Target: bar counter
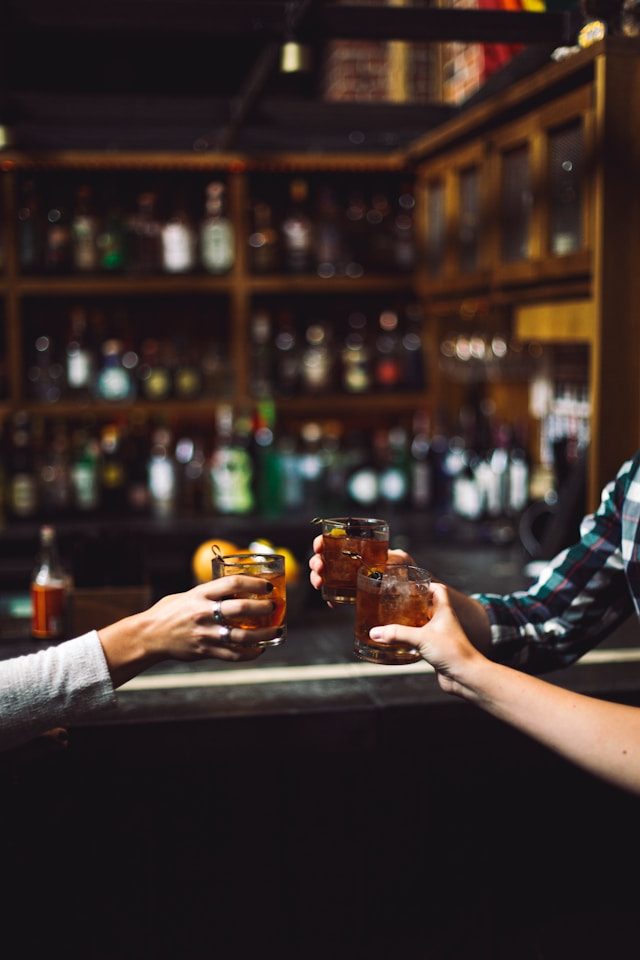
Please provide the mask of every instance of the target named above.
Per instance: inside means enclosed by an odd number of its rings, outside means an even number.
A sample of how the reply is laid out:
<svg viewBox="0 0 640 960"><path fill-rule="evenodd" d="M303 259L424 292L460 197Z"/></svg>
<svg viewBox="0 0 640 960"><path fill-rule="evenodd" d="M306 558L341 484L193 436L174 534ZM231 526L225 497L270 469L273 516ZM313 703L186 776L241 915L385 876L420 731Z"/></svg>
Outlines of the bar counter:
<svg viewBox="0 0 640 960"><path fill-rule="evenodd" d="M290 592L290 610L287 641L253 661L237 664L211 660L195 663L166 662L138 676L117 690L118 707L89 720L81 726L104 727L196 721L321 714L370 713L389 707L432 707L457 702L440 691L432 669L425 663L403 666L382 666L358 661L353 654L353 607L328 608L307 582L305 569L302 582ZM617 697L640 697L640 651L634 621L630 621L572 667L546 676L550 680L588 694ZM519 548L484 547L482 551L465 551L458 545L448 549L440 545L429 550L429 562L440 579L468 592L479 590L501 593L524 587L529 580L524 573L524 557ZM11 626L5 626L0 658L31 652L47 646L29 638L27 621L21 621L11 637Z"/></svg>
<svg viewBox="0 0 640 960"><path fill-rule="evenodd" d="M287 642L249 663L162 664L119 688L117 708L71 729L69 749L37 763L17 764L4 781L5 869L13 884L4 901L8 932L18 925L24 956L37 956L55 936L65 939L68 956L85 960L206 960L213 956L246 960L266 951L276 958L379 960L408 957L429 960L547 960L635 955L637 944L637 892L626 867L640 858L637 798L603 784L476 708L443 694L428 666L387 667L357 662L352 655L353 609L328 609L306 582L292 606ZM546 678L584 692L640 705L640 660L635 644L636 624L630 623L575 665ZM480 552L442 546L416 559L461 590L508 590L526 584L519 550L487 547ZM33 643L4 635L0 657L30 650ZM33 923L34 883L38 891L37 923Z"/></svg>

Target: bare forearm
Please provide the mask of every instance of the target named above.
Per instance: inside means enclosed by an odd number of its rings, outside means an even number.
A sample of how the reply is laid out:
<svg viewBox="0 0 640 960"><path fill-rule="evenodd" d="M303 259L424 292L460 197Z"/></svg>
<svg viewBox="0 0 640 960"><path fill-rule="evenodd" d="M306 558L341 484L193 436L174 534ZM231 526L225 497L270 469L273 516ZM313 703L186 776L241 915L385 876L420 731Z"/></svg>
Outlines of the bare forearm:
<svg viewBox="0 0 640 960"><path fill-rule="evenodd" d="M490 622L486 610L480 602L461 592L451 587L448 587L449 600L464 631L475 647L483 653L489 656L491 639Z"/></svg>
<svg viewBox="0 0 640 960"><path fill-rule="evenodd" d="M98 631L107 664L114 687L120 686L145 669L154 665L163 658L152 650L149 642L149 619L143 612L121 620Z"/></svg>
<svg viewBox="0 0 640 960"><path fill-rule="evenodd" d="M464 686L461 692L465 699L471 700L494 716L512 725L562 756L593 774L629 791L640 794L640 708L612 703L576 693L507 667L485 660L477 667L474 682Z"/></svg>

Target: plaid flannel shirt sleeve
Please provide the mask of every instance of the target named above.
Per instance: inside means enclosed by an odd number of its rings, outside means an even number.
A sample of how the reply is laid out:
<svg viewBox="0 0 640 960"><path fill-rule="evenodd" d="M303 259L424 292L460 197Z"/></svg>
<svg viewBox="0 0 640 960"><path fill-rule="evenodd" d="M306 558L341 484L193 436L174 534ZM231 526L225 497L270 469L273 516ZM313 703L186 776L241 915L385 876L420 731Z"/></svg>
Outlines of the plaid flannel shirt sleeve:
<svg viewBox="0 0 640 960"><path fill-rule="evenodd" d="M604 489L598 511L583 518L578 542L555 557L545 568L536 583L527 590L506 595L476 594L475 598L485 606L490 620L493 659L531 673L541 673L570 665L607 636L633 612L633 602L623 562L623 512L631 507L631 515L637 516L640 506L639 501L640 452L621 467L615 479Z"/></svg>

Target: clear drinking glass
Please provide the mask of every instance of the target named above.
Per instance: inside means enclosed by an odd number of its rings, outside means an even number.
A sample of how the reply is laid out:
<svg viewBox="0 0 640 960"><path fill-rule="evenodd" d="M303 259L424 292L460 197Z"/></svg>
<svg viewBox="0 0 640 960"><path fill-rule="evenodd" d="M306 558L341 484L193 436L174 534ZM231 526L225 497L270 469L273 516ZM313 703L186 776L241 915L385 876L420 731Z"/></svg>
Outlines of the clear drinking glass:
<svg viewBox="0 0 640 960"><path fill-rule="evenodd" d="M358 571L363 564L370 566L386 563L389 546L389 525L387 521L375 518L341 517L323 519L322 524L324 568L322 594L323 600L334 603L355 603L356 595L356 580Z"/></svg>
<svg viewBox="0 0 640 960"><path fill-rule="evenodd" d="M287 606L285 568L285 558L282 554L272 553L243 553L223 556L214 555L212 562L212 579L230 575L249 575L268 580L273 583L273 592L267 595L255 593L232 594L233 597L244 597L252 599L271 599L275 605L273 611L261 617L226 617L226 623L247 630L270 627L282 627L282 635L260 643L255 646L277 646L286 640L286 612Z"/></svg>
<svg viewBox="0 0 640 960"><path fill-rule="evenodd" d="M424 625L431 617L432 609L431 574L427 571L410 564L400 563L391 563L374 566L364 566L358 571L355 621L355 653L361 659L380 664L406 664L420 661L420 653L406 642L380 643L371 639L368 634L372 627L394 623L417 627Z"/></svg>

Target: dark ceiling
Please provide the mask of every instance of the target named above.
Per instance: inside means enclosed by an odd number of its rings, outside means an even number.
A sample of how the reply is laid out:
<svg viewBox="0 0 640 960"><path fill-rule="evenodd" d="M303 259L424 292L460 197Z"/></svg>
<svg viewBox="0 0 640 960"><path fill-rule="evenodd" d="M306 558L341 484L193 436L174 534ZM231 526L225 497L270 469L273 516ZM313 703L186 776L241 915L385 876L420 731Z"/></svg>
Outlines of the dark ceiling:
<svg viewBox="0 0 640 960"><path fill-rule="evenodd" d="M451 116L453 109L439 104L328 103L322 99L322 70L328 44L335 39L408 39L425 42L444 40L522 42L536 55L548 56L549 50L569 39L572 27L567 14L530 14L431 8L428 3L414 2L411 6L389 7L328 3L318 0L146 0L4 0L0 57L0 119L13 129L16 146L26 148L212 149L240 151L395 150ZM277 67L280 44L293 34L311 47L313 68L307 75L282 75Z"/></svg>

